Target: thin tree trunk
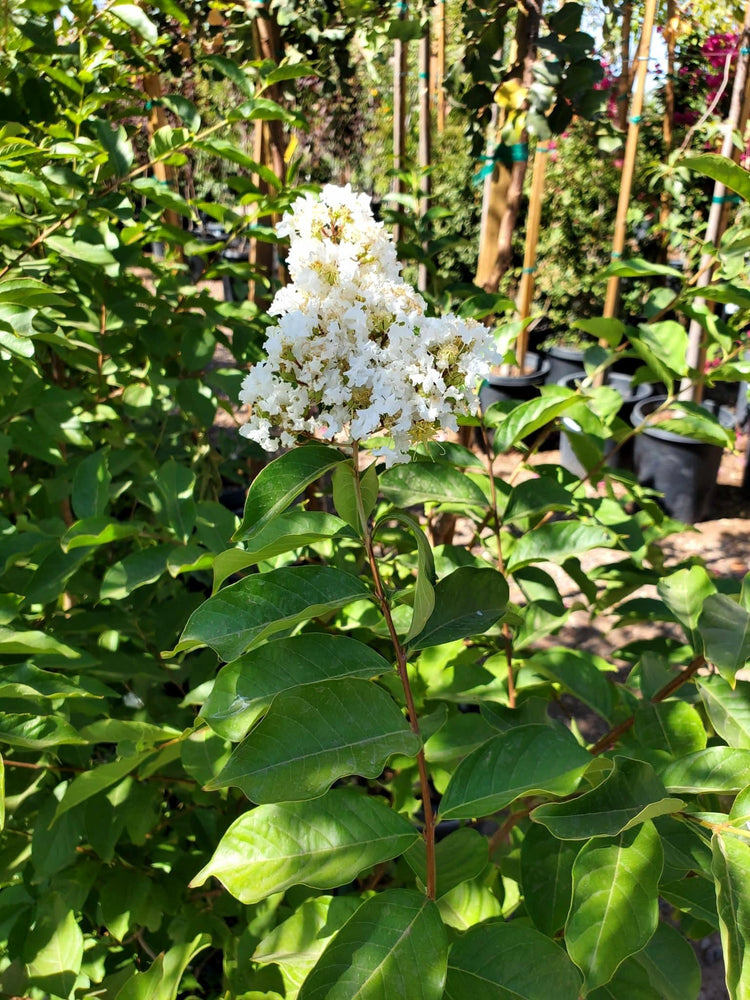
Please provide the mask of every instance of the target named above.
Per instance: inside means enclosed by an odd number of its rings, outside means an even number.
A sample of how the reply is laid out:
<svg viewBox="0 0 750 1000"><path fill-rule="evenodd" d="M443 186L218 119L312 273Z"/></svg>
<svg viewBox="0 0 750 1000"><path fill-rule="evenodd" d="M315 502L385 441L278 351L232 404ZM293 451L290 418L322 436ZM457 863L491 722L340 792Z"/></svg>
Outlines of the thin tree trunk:
<svg viewBox="0 0 750 1000"><path fill-rule="evenodd" d="M426 225L424 217L428 209L431 192L431 179L430 175L431 159L431 113L430 62L431 49L430 40L430 20L428 16L425 21L424 34L420 40L419 53L419 148L420 190L419 211L422 222ZM418 270L418 289L423 292L427 289L429 274L426 263L420 263ZM428 246L427 236L425 234L422 251L427 252Z"/></svg>
<svg viewBox="0 0 750 1000"><path fill-rule="evenodd" d="M523 321L529 317L534 291L538 240L544 194L544 183L549 151L549 142L539 142L536 148L533 167L532 185L530 194L523 268L517 301L518 317ZM516 361L519 371L523 374L525 367L525 359L528 346L528 331L525 325L519 334L516 344Z"/></svg>
<svg viewBox="0 0 750 1000"><path fill-rule="evenodd" d="M523 186L528 164L528 134L523 130L517 143L512 147L513 157L505 209L500 221L495 259L491 272L483 284L485 291L496 292L502 279L512 260L512 239L523 193ZM541 16L541 6L533 0L526 0L528 7L519 4L518 22L516 32L516 63L522 68L521 81L523 86L529 87L533 78L533 65L536 55Z"/></svg>
<svg viewBox="0 0 750 1000"><path fill-rule="evenodd" d="M746 1L743 29L738 42L738 52L729 113L724 125L724 133L721 156L732 159L734 134L740 122L746 89L750 51L750 0ZM702 398L706 348L704 329L697 320L691 320L688 335L687 365L698 373L698 381L694 383L688 378L683 380L679 398L700 402ZM705 245L717 247L722 234L721 227L727 188L717 180L714 189L705 236ZM715 262L714 256L711 252L702 254L697 284L697 288L704 288L710 283ZM705 306L704 298L695 298L693 308L699 311Z"/></svg>
<svg viewBox="0 0 750 1000"><path fill-rule="evenodd" d="M408 44L398 38L394 43L393 76L393 163L394 176L391 190L395 194L404 194L404 182L399 173L405 169L406 135L406 97ZM397 243L403 238L402 225L397 222L393 228L393 241ZM405 20L407 13L407 2L400 0L398 7L400 20Z"/></svg>
<svg viewBox="0 0 750 1000"><path fill-rule="evenodd" d="M438 134L442 134L445 128L446 108L444 83L445 77L446 8L446 0L437 0L435 8L434 69L432 73L432 89L435 95L436 127Z"/></svg>

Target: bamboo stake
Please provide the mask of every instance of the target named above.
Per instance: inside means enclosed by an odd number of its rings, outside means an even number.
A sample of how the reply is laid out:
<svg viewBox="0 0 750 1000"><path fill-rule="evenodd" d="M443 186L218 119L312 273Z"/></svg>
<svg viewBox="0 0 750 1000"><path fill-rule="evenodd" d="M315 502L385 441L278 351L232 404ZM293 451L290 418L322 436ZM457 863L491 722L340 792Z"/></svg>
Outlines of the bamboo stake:
<svg viewBox="0 0 750 1000"><path fill-rule="evenodd" d="M522 275L518 293L517 306L519 317L522 321L528 319L534 292L538 241L544 192L545 174L548 161L549 142L539 142L536 147L533 165L532 184L529 199L526 239ZM524 324L516 343L516 362L519 370L523 375L528 345L528 329Z"/></svg>
<svg viewBox="0 0 750 1000"><path fill-rule="evenodd" d="M666 156L672 150L675 104L675 91L674 84L677 23L675 0L667 0L666 14L667 22L667 28L664 33L667 45L667 76L665 86L665 104L663 124L663 142ZM662 251L661 255L665 264L668 256L669 236L667 228L670 209L670 196L666 189L661 193L659 218L661 233Z"/></svg>
<svg viewBox="0 0 750 1000"><path fill-rule="evenodd" d="M431 164L431 111L430 88L430 57L431 53L430 34L430 17L425 20L424 32L420 40L419 53L419 141L418 155L420 174L419 178L420 186L419 213L422 223L428 209L431 190L430 168ZM425 263L420 263L418 269L418 289L423 292L427 289L429 273ZM427 238L425 234L422 250L427 251Z"/></svg>
<svg viewBox="0 0 750 1000"><path fill-rule="evenodd" d="M478 259L475 282L479 287L483 287L491 274L496 256L500 220L504 216L507 205L507 193L510 182L510 170L503 163L496 163L484 178ZM488 128L484 162L488 164L492 162L498 139L499 108L497 104L493 104L490 123Z"/></svg>
<svg viewBox="0 0 750 1000"><path fill-rule="evenodd" d="M159 102L163 94L160 74L146 74L143 78L143 89L148 98L147 106L149 114L147 125L149 139L151 142L156 131L168 124L165 111ZM154 176L159 183L167 185L171 188L175 188L177 176L173 166L160 162L154 162L153 167ZM172 209L166 209L162 216L166 224L176 228L182 228L182 221L180 215Z"/></svg>
<svg viewBox="0 0 750 1000"><path fill-rule="evenodd" d="M433 77L433 86L435 94L436 116L436 127L439 134L443 133L445 128L446 110L445 91L444 87L445 75L446 16L446 0L437 0L435 9L436 15L435 22L435 49L436 53L435 66Z"/></svg>
<svg viewBox="0 0 750 1000"><path fill-rule="evenodd" d="M657 0L646 0L642 30L638 52L635 85L629 122L614 232L612 255L612 260L619 260L622 256L626 233L626 220L632 186L642 110L644 101L645 88ZM620 278L614 274L608 281L604 309L604 318L614 318L618 310L620 286Z"/></svg>
<svg viewBox="0 0 750 1000"><path fill-rule="evenodd" d="M404 40L396 39L394 46L393 75L393 165L394 175L392 189L393 194L404 194L404 182L400 175L405 166L406 128L406 91L408 46ZM397 0L398 20L405 20L407 13L407 0ZM393 238L396 245L402 238L402 225L397 222L393 228Z"/></svg>
<svg viewBox="0 0 750 1000"><path fill-rule="evenodd" d="M631 86L630 39L632 20L632 5L631 0L626 0L623 11L621 34L621 70L617 86L618 96L617 118L620 130L624 132L627 128L628 98Z"/></svg>
<svg viewBox="0 0 750 1000"><path fill-rule="evenodd" d="M738 52L729 113L724 125L724 134L721 151L722 156L732 159L734 134L740 122L745 93L750 53L750 0L746 1L743 28L738 41ZM682 381L679 398L700 402L703 394L703 373L705 366L706 345L704 332L700 323L694 319L690 324L688 335L687 363L689 368L697 372L698 379L694 384L688 376ZM722 234L721 225L726 195L726 186L717 181L714 187L704 242L707 246L717 247ZM707 252L702 255L696 288L704 288L710 283L715 263L714 254ZM700 310L705 306L705 301L701 296L694 300L693 309Z"/></svg>

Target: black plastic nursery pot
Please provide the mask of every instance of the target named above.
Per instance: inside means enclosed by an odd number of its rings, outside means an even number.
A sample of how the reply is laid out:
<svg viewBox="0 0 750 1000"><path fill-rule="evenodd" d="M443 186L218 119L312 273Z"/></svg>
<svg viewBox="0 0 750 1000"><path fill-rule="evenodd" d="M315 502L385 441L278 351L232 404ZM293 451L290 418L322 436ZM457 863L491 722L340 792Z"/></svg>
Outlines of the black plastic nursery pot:
<svg viewBox="0 0 750 1000"><path fill-rule="evenodd" d="M723 452L721 446L673 434L662 425L657 424L645 427L634 440L634 470L641 485L652 488L663 494L662 505L669 515L687 523L694 523L705 519L709 511ZM631 421L635 427L640 427L648 416L665 401L666 396L652 396L634 405ZM703 403L704 408L716 416L724 427L732 427L735 420L731 410L709 399Z"/></svg>
<svg viewBox="0 0 750 1000"><path fill-rule="evenodd" d="M584 360L585 348L569 347L558 345L552 345L545 350L546 357L550 365L550 369L546 379L546 384L558 384L565 376L575 375L580 378L584 370Z"/></svg>
<svg viewBox="0 0 750 1000"><path fill-rule="evenodd" d="M509 401L526 401L536 397L539 393L539 387L548 382L549 362L539 356L528 353L527 358L528 363L535 366L531 372L515 375L490 375L482 384L479 391L479 396L481 408L484 413L493 403Z"/></svg>
<svg viewBox="0 0 750 1000"><path fill-rule="evenodd" d="M616 390L623 399L619 414L622 420L629 421L635 404L651 395L653 391L651 384L633 385L631 376L622 373L610 371L607 377L607 385ZM563 417L562 422L562 431L560 439L560 462L569 471L580 477L586 475L586 470L577 456L574 446L577 437L583 445L582 439L586 437L577 423L571 417ZM602 441L598 443L605 456L605 466L630 470L633 466L633 443L631 439L614 453L615 443L610 441ZM580 373L564 376L558 384L574 390L582 378Z"/></svg>

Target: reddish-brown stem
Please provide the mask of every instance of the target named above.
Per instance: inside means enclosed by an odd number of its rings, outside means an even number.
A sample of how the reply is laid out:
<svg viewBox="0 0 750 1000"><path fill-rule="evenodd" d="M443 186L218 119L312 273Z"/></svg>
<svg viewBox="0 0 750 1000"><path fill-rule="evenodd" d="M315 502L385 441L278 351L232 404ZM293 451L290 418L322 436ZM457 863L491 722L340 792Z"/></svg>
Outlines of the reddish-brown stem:
<svg viewBox="0 0 750 1000"><path fill-rule="evenodd" d="M436 896L435 829L435 815L432 808L430 784L416 708L408 676L406 652L399 639L393 620L389 598L383 585L373 545L371 528L364 510L361 492L358 463L358 447L356 441L353 445L353 463L355 488L366 553L374 585L375 595L386 623L396 658L396 666L405 696L408 719L411 729L421 742L417 757L417 762L424 817L423 835L426 849L426 891L428 898L434 900Z"/></svg>
<svg viewBox="0 0 750 1000"><path fill-rule="evenodd" d="M655 703L663 701L694 676L697 671L707 664L704 656L698 654L688 666L653 695L650 702ZM616 743L618 739L634 725L635 717L631 716L602 736L590 749L591 755L596 755L608 749Z"/></svg>

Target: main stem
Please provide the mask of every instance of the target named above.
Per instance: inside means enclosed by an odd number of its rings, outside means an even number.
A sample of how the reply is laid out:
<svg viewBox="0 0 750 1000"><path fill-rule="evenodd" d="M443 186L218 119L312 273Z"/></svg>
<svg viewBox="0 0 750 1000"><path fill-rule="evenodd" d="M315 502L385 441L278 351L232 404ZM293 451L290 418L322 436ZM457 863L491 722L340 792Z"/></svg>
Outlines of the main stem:
<svg viewBox="0 0 750 1000"><path fill-rule="evenodd" d="M366 553L374 584L375 594L386 624L395 654L397 671L404 691L410 727L420 741L420 748L417 755L417 761L424 819L423 835L426 849L426 891L428 898L434 900L436 895L435 828L435 816L432 808L429 778L415 704L408 676L406 652L399 639L393 620L390 601L383 585L374 549L370 524L365 512L362 498L358 459L358 446L355 441L352 447L353 473L357 505Z"/></svg>

